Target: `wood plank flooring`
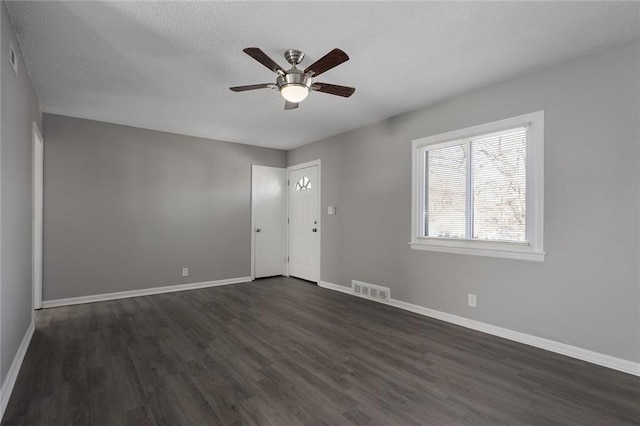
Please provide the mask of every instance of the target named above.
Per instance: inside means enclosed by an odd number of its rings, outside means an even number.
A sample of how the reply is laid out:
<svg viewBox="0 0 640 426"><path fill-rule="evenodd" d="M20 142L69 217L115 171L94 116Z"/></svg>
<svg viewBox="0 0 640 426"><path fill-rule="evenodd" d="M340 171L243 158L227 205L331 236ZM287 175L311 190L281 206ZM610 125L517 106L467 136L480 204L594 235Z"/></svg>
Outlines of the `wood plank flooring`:
<svg viewBox="0 0 640 426"><path fill-rule="evenodd" d="M512 425L640 425L640 382L639 378L396 309L392 307L327 290L296 279L280 277L243 284L43 310L37 313L37 327L1 425L296 425L300 424L433 425L499 424Z"/></svg>

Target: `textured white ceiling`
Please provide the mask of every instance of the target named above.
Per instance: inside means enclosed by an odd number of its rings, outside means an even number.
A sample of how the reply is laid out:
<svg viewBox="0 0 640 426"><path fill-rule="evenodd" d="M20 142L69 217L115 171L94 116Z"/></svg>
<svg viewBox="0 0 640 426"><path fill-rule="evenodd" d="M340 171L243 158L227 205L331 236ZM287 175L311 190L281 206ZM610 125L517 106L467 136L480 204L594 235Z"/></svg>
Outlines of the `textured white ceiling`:
<svg viewBox="0 0 640 426"><path fill-rule="evenodd" d="M195 136L284 149L295 147L382 119L588 51L640 36L639 2L183 2L6 2L43 111ZM318 77L319 81L357 87L356 93L348 99L313 92L296 110L283 111L284 100L273 90L232 93L229 86L273 82L275 75L241 51L244 47L260 47L283 67L287 63L281 55L289 48L299 49L308 54L302 66L308 65L336 46L346 51L352 60Z"/></svg>

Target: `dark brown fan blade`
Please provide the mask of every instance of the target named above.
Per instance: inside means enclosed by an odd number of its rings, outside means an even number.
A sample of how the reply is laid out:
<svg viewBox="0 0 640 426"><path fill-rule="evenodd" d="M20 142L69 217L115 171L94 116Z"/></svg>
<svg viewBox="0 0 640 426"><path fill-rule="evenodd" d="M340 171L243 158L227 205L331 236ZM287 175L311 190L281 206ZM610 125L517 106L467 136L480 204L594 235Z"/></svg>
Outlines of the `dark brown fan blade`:
<svg viewBox="0 0 640 426"><path fill-rule="evenodd" d="M355 88L351 87L330 84L324 83L316 82L312 85L311 89L317 91L334 95L345 97L349 97L355 92Z"/></svg>
<svg viewBox="0 0 640 426"><path fill-rule="evenodd" d="M343 51L341 49L335 48L327 54L315 62L304 70L304 74L305 73L313 72L313 76L317 76L331 69L340 64L349 60L349 56Z"/></svg>
<svg viewBox="0 0 640 426"><path fill-rule="evenodd" d="M298 103L295 103L287 101L285 103L284 109L287 110L297 109L299 105Z"/></svg>
<svg viewBox="0 0 640 426"><path fill-rule="evenodd" d="M266 83L264 84L259 84L241 86L231 87L229 89L235 92L239 92L259 89L270 88L274 87L274 83Z"/></svg>
<svg viewBox="0 0 640 426"><path fill-rule="evenodd" d="M282 68L274 61L260 49L255 47L244 48L243 51L244 52L256 60L275 73L280 73L284 74L285 72L283 68Z"/></svg>

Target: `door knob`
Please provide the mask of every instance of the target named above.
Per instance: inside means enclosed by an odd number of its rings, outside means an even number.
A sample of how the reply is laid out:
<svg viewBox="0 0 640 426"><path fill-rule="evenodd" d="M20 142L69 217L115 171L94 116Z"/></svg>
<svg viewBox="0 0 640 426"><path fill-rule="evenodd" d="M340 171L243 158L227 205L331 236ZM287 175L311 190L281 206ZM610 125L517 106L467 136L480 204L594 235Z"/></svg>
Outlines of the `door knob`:
<svg viewBox="0 0 640 426"><path fill-rule="evenodd" d="M261 233L261 228L256 228L255 232L259 233L260 231Z"/></svg>
<svg viewBox="0 0 640 426"><path fill-rule="evenodd" d="M317 228L313 228L312 231L313 232L317 232Z"/></svg>

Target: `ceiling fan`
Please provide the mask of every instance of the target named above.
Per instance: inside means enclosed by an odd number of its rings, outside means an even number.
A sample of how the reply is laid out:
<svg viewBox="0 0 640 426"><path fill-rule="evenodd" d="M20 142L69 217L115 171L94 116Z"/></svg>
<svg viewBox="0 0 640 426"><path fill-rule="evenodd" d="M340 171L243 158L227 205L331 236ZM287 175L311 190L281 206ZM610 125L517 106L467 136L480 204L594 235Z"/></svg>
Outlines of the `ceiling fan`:
<svg viewBox="0 0 640 426"><path fill-rule="evenodd" d="M299 103L307 97L311 90L344 97L349 97L355 92L356 88L312 81L315 77L349 60L348 55L340 49L336 48L303 70L299 70L296 66L301 63L305 55L302 51L293 49L287 50L284 54L286 61L293 66L286 71L260 49L255 47L250 47L242 50L247 54L278 75L275 83L268 83L231 87L230 90L237 92L267 88L277 89L285 100L285 111L298 108Z"/></svg>

